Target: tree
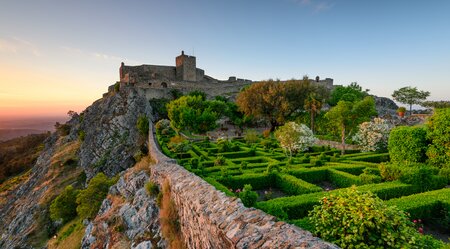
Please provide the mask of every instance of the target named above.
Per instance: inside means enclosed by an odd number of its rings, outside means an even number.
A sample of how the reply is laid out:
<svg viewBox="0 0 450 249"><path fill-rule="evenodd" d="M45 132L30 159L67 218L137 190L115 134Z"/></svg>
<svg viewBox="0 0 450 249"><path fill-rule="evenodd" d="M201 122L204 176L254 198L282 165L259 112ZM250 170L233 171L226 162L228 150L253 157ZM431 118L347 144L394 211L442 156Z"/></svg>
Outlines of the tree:
<svg viewBox="0 0 450 249"><path fill-rule="evenodd" d="M324 116L330 121L330 125L336 129L340 131L341 137L342 150L341 154L345 154L345 139L348 135L352 134L353 130L362 122L369 121L371 117L377 114L375 107L375 103L372 97L368 96L362 100L357 102L351 102L343 100L339 101L337 105L329 110Z"/></svg>
<svg viewBox="0 0 450 249"><path fill-rule="evenodd" d="M284 150L289 152L290 157L292 157L292 152L303 151L312 146L316 140L312 132L308 127L303 124L298 124L294 122L288 122L283 126L279 127L275 132L275 136L280 143L281 146Z"/></svg>
<svg viewBox="0 0 450 249"><path fill-rule="evenodd" d="M369 151L384 151L387 149L387 145L390 131L392 127L386 120L379 118L375 118L373 121L361 123L358 131L352 139L357 142L362 148L362 151L366 152Z"/></svg>
<svg viewBox="0 0 450 249"><path fill-rule="evenodd" d="M421 104L423 100L425 100L430 94L430 92L426 91L420 91L415 87L407 86L409 87L404 87L394 91L392 95L393 99L401 103L408 104L410 107L410 116L412 113L412 105L415 104Z"/></svg>
<svg viewBox="0 0 450 249"><path fill-rule="evenodd" d="M186 129L196 132L201 133L214 129L217 125L216 122L220 117L224 111L223 109L226 108L226 104L220 101L206 101L202 99L202 96L184 96L172 101L167 105L168 115L170 119L172 127L178 131Z"/></svg>
<svg viewBox="0 0 450 249"><path fill-rule="evenodd" d="M74 189L73 186L69 185L64 189L62 193L53 200L50 206L50 218L54 221L62 219L63 223L65 223L73 219L77 214L77 207L76 198L79 192L79 191Z"/></svg>
<svg viewBox="0 0 450 249"><path fill-rule="evenodd" d="M304 107L306 111L310 113L310 127L313 133L315 132L314 125L314 121L316 114L319 114L322 107L322 103L319 99L318 101L312 93L305 101Z"/></svg>
<svg viewBox="0 0 450 249"><path fill-rule="evenodd" d="M304 104L305 100L311 93L315 92L318 100L327 97L327 92L325 89L315 85L311 85L308 78L306 77L302 80L290 80L285 82L273 81L270 80L253 84L241 92L237 97L236 102L240 109L245 115L263 119L270 123L272 132L276 127L283 124L286 120L289 117L297 111L304 109Z"/></svg>
<svg viewBox="0 0 450 249"><path fill-rule="evenodd" d="M355 82L354 82L347 86L339 86L335 87L331 94L330 98L328 102L331 106L336 106L339 101L343 100L352 102L356 101L361 100L368 95L368 90L364 91L363 91L361 86L360 86Z"/></svg>
<svg viewBox="0 0 450 249"><path fill-rule="evenodd" d="M450 101L446 101L440 100L442 101L425 101L420 104L424 107L439 109L440 108L450 108Z"/></svg>
<svg viewBox="0 0 450 249"><path fill-rule="evenodd" d="M82 219L91 218L95 217L100 207L102 202L107 195L109 189L117 180L116 178L108 179L103 173L99 173L91 179L89 183L87 188L79 192L79 193L76 199L76 202L78 205L76 209L78 214Z"/></svg>

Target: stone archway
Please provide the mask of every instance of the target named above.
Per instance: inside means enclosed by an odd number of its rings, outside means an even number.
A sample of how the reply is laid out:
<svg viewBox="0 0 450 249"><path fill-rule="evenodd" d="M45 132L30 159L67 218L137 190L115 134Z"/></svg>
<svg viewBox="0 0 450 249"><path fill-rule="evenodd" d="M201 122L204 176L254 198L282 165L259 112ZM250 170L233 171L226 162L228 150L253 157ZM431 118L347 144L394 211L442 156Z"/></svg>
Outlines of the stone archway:
<svg viewBox="0 0 450 249"><path fill-rule="evenodd" d="M169 85L165 82L162 82L161 85L163 88L167 88L168 86Z"/></svg>

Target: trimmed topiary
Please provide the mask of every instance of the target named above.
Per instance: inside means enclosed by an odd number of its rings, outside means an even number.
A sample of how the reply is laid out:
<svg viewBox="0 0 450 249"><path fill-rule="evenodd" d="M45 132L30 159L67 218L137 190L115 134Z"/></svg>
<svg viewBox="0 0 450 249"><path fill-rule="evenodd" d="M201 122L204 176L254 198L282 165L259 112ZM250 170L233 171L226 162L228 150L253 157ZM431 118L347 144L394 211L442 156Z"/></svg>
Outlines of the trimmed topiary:
<svg viewBox="0 0 450 249"><path fill-rule="evenodd" d="M425 129L421 127L413 127L402 126L394 128L391 132L388 143L389 157L390 155L391 162L397 163L406 162L424 162L426 158L425 153L427 149L427 140L426 138L427 134Z"/></svg>

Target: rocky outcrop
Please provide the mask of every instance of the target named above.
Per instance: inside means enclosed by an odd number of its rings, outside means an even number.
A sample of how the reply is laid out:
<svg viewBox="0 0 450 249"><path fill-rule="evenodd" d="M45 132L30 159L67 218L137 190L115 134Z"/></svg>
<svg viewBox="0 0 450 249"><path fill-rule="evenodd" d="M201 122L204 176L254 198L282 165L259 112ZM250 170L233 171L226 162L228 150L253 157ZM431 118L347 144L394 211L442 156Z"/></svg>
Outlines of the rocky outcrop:
<svg viewBox="0 0 450 249"><path fill-rule="evenodd" d="M140 115L145 115L149 117L151 114L151 108L144 96L134 87L123 85L118 92L111 91L103 98L94 102L91 106L86 109L82 115L81 130L84 134L84 141L81 146L80 153L80 164L85 170L88 179L92 178L97 172L104 172L107 176L111 177L135 164L133 156L141 150L146 150L143 146L145 142L145 138L139 133L136 127L137 120Z"/></svg>
<svg viewBox="0 0 450 249"><path fill-rule="evenodd" d="M165 240L161 239L161 232L159 220L159 210L156 204L155 197L149 195L144 187L150 178L145 171L135 172L135 168L130 168L126 173L122 175L118 182L110 188L108 198L104 200L97 216L93 221L88 224L82 243L82 248L114 248L120 245L129 248L165 248L166 244Z"/></svg>
<svg viewBox="0 0 450 249"><path fill-rule="evenodd" d="M79 146L78 142L70 139L71 136L59 137L57 133L53 133L44 143L45 147L31 171L30 176L25 182L12 191L6 204L0 207L0 218L1 222L0 231L1 236L0 241L0 248L38 248L44 246L48 237L48 233L52 231L53 227L52 223L49 218L48 209L50 202L59 191L69 184L76 184L78 176L82 173L81 168L73 165L66 165L69 159L73 159ZM75 120L68 124L76 125Z"/></svg>
<svg viewBox="0 0 450 249"><path fill-rule="evenodd" d="M380 117L391 116L395 115L398 108L397 104L392 100L388 98L384 97L380 97L373 95L372 96L375 101L376 111L377 109L378 114Z"/></svg>

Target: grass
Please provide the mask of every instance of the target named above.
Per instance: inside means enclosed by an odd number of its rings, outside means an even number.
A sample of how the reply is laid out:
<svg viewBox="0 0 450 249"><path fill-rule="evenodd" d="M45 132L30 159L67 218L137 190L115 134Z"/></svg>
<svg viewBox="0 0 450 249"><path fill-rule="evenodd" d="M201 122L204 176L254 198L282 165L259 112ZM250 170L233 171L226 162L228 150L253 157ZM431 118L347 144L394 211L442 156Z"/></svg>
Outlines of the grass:
<svg viewBox="0 0 450 249"><path fill-rule="evenodd" d="M187 248L184 243L184 239L181 231L177 209L175 203L171 198L170 185L167 179L163 184L162 193L162 197L160 209L160 216L161 228L163 236L168 242L169 249L178 249Z"/></svg>
<svg viewBox="0 0 450 249"><path fill-rule="evenodd" d="M81 241L84 235L84 227L82 223L81 219L75 219L62 227L54 238L50 239L47 245L49 249L74 249L81 248Z"/></svg>

